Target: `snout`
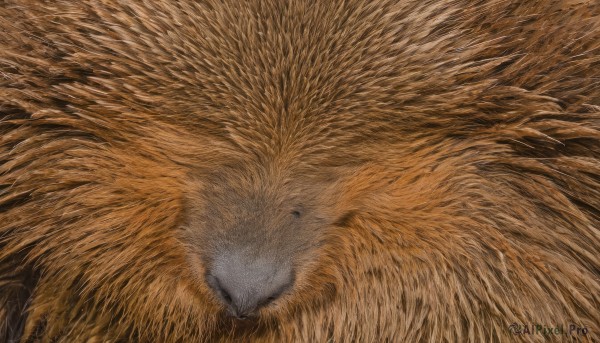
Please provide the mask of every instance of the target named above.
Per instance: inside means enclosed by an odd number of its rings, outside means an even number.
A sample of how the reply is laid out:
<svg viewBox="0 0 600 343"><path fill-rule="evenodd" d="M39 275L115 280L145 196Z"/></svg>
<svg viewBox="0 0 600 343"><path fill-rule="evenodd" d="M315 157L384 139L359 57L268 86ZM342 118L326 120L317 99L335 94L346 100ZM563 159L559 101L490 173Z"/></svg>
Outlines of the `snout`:
<svg viewBox="0 0 600 343"><path fill-rule="evenodd" d="M255 315L259 309L268 306L293 287L294 279L294 273L290 264L268 255L258 257L232 251L226 251L220 253L214 260L206 276L206 280L217 296L228 309L230 314L239 319L244 319Z"/></svg>

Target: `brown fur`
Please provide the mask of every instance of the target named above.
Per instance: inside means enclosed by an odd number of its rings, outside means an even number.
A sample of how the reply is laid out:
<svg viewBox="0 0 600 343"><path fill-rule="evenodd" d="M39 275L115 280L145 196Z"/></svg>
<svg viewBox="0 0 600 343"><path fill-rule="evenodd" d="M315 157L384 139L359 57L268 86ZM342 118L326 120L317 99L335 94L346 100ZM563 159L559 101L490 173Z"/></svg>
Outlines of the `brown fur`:
<svg viewBox="0 0 600 343"><path fill-rule="evenodd" d="M87 341L228 341L243 338L264 342L474 342L511 340L510 323L575 324L589 328L589 335L548 337L556 341L600 341L600 9L598 0L316 1L50 1L0 0L0 341L82 342ZM230 320L202 277L208 251L233 235L229 224L255 214L262 224L236 232L244 239L264 241L267 248L288 253L298 272L294 289L260 313L258 322L243 323ZM307 214L293 228L280 214L299 203ZM264 205L249 206L252 197L263 199ZM521 339L539 341L545 337L532 334Z"/></svg>

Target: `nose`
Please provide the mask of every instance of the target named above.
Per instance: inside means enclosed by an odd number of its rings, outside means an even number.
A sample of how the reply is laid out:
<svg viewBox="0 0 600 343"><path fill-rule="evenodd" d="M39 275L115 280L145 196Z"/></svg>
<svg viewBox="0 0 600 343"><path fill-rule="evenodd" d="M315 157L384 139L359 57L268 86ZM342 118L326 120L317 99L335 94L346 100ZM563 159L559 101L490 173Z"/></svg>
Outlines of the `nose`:
<svg viewBox="0 0 600 343"><path fill-rule="evenodd" d="M232 315L239 319L244 319L253 315L261 308L268 305L277 299L286 291L292 287L294 280L292 269L289 264L277 262L273 259L263 257L251 258L242 254L229 253L214 260L212 267L207 275L207 282L218 296L226 305Z"/></svg>

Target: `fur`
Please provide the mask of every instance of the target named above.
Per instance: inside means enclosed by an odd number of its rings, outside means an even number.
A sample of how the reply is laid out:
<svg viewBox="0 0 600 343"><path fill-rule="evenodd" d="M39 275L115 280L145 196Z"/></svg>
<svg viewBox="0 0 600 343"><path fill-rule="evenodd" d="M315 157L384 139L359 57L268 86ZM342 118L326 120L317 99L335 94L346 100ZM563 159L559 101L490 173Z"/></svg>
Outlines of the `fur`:
<svg viewBox="0 0 600 343"><path fill-rule="evenodd" d="M52 1L0 0L0 342L188 342L249 340L259 342L492 342L514 340L509 324L576 325L590 329L588 335L521 335L525 341L600 341L600 3L596 0L473 0L220 1ZM209 252L233 237L261 242L290 257L298 275L293 289L262 311L255 323L230 320L203 278ZM281 212L300 204L306 215L290 229ZM257 213L259 224L232 231L230 223ZM255 208L249 205L254 196L265 200Z"/></svg>

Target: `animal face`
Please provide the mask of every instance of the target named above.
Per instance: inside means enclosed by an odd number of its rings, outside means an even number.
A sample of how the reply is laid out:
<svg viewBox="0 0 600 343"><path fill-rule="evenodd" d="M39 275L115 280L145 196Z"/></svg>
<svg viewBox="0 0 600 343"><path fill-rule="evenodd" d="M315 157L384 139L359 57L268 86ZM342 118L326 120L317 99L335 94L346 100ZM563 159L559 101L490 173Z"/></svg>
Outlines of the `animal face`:
<svg viewBox="0 0 600 343"><path fill-rule="evenodd" d="M598 340L600 289L600 83L600 3L596 0L491 0L485 1L359 0L319 1L295 0L67 1L0 0L0 341L45 342L438 342L510 341L526 323L575 328L554 340Z"/></svg>
<svg viewBox="0 0 600 343"><path fill-rule="evenodd" d="M332 193L331 181L299 175L279 176L250 169L237 168L222 170L194 181L199 187L193 188L185 205L187 213L186 223L183 228L182 239L189 248L188 253L204 268L197 268L197 277L209 285L214 295L230 314L239 318L253 317L262 309L295 291L297 274L310 274L315 254L323 245L334 224L335 198Z"/></svg>

